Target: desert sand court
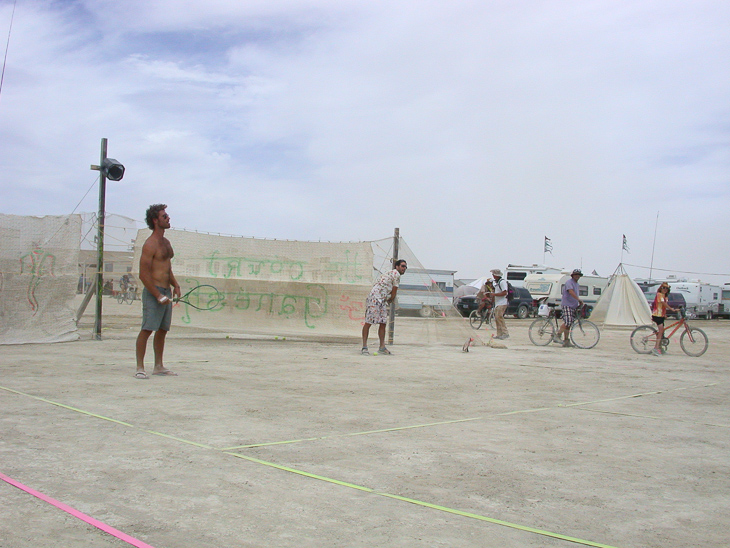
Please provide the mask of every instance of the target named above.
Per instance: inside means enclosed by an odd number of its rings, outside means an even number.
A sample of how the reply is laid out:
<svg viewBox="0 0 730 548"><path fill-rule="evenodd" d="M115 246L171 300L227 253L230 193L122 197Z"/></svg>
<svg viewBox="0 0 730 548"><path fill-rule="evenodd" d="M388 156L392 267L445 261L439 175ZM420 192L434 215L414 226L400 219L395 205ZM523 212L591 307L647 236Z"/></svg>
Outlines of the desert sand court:
<svg viewBox="0 0 730 548"><path fill-rule="evenodd" d="M626 331L604 331L595 350L534 347L527 338L528 321L511 320L507 350L479 347L462 354L459 340L452 346L393 345L393 356L359 356L358 332L347 342L306 341L218 332L174 326L168 338L166 365L180 376L134 380L133 346L139 323L132 306L116 315L109 299L103 341L90 341L90 318L85 318L80 342L0 347L0 474L22 487L0 480L0 544L3 548L152 546L156 548L196 547L537 547L550 546L677 547L730 545L730 390L728 322L693 322L710 335L710 349L700 358L688 358L673 341L668 357L658 358L633 353ZM399 319L398 329L409 329L409 323L435 320ZM81 514L99 521L95 527L80 519ZM121 539L107 532L111 528L128 536Z"/></svg>

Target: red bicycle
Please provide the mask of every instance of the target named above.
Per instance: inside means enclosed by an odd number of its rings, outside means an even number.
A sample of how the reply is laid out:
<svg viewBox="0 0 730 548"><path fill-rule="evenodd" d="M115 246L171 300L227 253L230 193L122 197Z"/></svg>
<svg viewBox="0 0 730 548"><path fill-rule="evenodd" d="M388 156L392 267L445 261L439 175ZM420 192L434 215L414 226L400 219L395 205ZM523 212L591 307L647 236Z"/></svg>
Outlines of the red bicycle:
<svg viewBox="0 0 730 548"><path fill-rule="evenodd" d="M660 344L663 352L665 352L673 335L683 328L679 340L680 346L686 355L698 357L705 353L709 345L708 336L700 329L695 327L691 327L687 322L684 311L680 309L680 319L672 324L665 326L665 331ZM649 325L645 325L636 328L632 333L630 340L632 348L638 353L643 354L650 354L656 345L658 331L656 327Z"/></svg>

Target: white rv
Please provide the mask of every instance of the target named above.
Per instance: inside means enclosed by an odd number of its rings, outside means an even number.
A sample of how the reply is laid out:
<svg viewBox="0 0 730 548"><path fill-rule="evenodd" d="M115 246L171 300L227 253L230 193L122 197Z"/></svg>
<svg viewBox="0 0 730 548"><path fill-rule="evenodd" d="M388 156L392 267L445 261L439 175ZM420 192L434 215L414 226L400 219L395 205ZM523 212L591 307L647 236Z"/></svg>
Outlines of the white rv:
<svg viewBox="0 0 730 548"><path fill-rule="evenodd" d="M437 313L453 308L454 275L455 271L410 268L401 277L397 297L397 305L398 309L417 311L421 317L430 317Z"/></svg>
<svg viewBox="0 0 730 548"><path fill-rule="evenodd" d="M700 282L683 282L669 282L671 292L681 293L685 297L687 311L695 314L696 316L711 319L719 314L720 308L720 302L722 298L722 290L720 287Z"/></svg>
<svg viewBox="0 0 730 548"><path fill-rule="evenodd" d="M541 274L550 273L557 274L562 272L562 269L535 264L527 266L528 265L518 265L508 264L505 273L506 280L514 287L524 287L524 279L530 274Z"/></svg>
<svg viewBox="0 0 730 548"><path fill-rule="evenodd" d="M541 300L545 299L549 303L553 303L560 304L562 297L562 291L566 281L570 278L570 273L566 271L560 273L528 274L524 280L524 285L530 292L534 299ZM609 278L604 277L587 275L583 276L579 279L579 295L587 306L589 312L595 305L595 304L608 284Z"/></svg>
<svg viewBox="0 0 730 548"><path fill-rule="evenodd" d="M730 283L725 283L722 289L721 301L720 305L719 316L726 318L730 318Z"/></svg>

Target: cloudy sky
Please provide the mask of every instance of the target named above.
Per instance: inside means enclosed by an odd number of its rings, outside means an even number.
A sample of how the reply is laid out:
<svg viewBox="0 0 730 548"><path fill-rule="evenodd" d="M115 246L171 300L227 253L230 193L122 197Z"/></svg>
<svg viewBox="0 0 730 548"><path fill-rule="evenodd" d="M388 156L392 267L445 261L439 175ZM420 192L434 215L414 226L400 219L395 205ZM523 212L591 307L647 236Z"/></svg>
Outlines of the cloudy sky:
<svg viewBox="0 0 730 548"><path fill-rule="evenodd" d="M621 259L624 233L631 253L623 252L623 262L643 266L665 270L730 283L730 3L725 1L629 0L592 1L400 0L0 0L0 44L10 41L0 99L0 214L43 215L95 211L99 194L89 165L98 163L101 137L109 138L109 155L127 166L124 180L108 184L107 211L141 220L149 203L167 202L174 227L267 238L343 241L388 238L396 226L425 267L457 270L457 277L479 277L492 267L543 262L543 237L553 241L547 264L611 274ZM646 268L626 267L633 276L648 276Z"/></svg>

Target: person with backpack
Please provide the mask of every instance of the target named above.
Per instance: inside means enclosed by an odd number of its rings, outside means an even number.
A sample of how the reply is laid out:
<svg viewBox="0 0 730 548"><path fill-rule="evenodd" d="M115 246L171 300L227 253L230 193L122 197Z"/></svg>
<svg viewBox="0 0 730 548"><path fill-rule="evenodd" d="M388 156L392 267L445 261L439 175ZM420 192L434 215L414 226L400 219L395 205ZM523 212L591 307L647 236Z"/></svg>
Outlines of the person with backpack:
<svg viewBox="0 0 730 548"><path fill-rule="evenodd" d="M504 317L505 312L509 303L508 296L510 285L507 281L503 279L500 268L491 270L494 280L494 292L491 294L494 299L494 303L495 311L494 315L497 332L495 339L505 339L509 338L509 334Z"/></svg>

